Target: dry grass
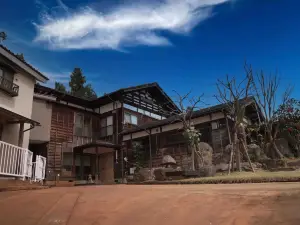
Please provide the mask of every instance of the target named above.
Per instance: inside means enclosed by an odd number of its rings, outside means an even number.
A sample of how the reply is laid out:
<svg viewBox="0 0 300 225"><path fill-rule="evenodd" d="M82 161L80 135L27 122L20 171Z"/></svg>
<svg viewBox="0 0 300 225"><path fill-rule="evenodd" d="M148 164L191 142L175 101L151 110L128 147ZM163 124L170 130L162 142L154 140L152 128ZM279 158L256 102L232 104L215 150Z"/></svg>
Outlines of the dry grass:
<svg viewBox="0 0 300 225"><path fill-rule="evenodd" d="M212 177L194 178L179 180L157 181L147 181L142 184L206 184L229 183L253 183L276 182L300 182L300 171L287 171L273 172L263 171L259 171L255 173L249 172L235 172L229 175L221 174L217 174L216 176Z"/></svg>

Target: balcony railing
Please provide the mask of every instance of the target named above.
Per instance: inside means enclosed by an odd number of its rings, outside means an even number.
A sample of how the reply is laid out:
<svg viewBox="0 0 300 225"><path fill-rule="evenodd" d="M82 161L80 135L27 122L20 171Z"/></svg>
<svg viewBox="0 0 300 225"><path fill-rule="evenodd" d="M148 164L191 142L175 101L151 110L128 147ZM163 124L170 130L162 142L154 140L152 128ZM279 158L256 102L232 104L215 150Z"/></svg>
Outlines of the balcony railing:
<svg viewBox="0 0 300 225"><path fill-rule="evenodd" d="M7 79L3 76L0 76L0 89L4 91L8 94L13 97L18 96L19 88L19 86L15 84L11 81Z"/></svg>

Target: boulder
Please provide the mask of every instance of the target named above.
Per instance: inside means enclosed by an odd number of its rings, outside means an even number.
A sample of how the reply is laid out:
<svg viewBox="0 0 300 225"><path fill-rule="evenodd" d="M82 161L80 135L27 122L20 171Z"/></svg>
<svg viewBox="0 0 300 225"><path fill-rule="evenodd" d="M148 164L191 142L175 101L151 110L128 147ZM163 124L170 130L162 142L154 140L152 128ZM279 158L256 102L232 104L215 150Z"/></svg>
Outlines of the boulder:
<svg viewBox="0 0 300 225"><path fill-rule="evenodd" d="M249 144L247 147L248 152L250 159L254 161L258 161L263 153L262 150L260 146L255 144Z"/></svg>
<svg viewBox="0 0 300 225"><path fill-rule="evenodd" d="M227 163L228 164L224 163L220 163L220 164L215 165L215 168L217 172L221 172L228 171L229 164Z"/></svg>
<svg viewBox="0 0 300 225"><path fill-rule="evenodd" d="M202 153L203 160L203 164L204 166L208 166L212 165L213 148L207 143L203 142L200 142L197 147L197 151L200 151L201 155ZM199 159L198 164L199 164L199 168L201 167L202 161L201 163Z"/></svg>
<svg viewBox="0 0 300 225"><path fill-rule="evenodd" d="M282 138L275 140L275 142L279 150L284 156L289 157L293 157L293 154L291 149L288 144L287 140L283 138Z"/></svg>
<svg viewBox="0 0 300 225"><path fill-rule="evenodd" d="M202 177L208 177L215 176L216 172L216 167L212 165L208 166L205 166L199 169L199 176Z"/></svg>
<svg viewBox="0 0 300 225"><path fill-rule="evenodd" d="M176 161L173 157L169 155L165 155L164 157L163 155L162 164L163 165L176 165Z"/></svg>

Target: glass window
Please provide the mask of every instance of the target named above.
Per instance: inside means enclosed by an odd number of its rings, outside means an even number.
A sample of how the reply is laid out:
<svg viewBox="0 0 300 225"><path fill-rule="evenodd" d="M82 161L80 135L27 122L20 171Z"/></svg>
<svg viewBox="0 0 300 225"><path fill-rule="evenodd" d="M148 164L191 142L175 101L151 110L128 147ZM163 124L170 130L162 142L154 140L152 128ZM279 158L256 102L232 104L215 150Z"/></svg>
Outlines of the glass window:
<svg viewBox="0 0 300 225"><path fill-rule="evenodd" d="M125 113L125 117L124 115L125 119L124 117L125 123L137 125L138 123L138 121L137 116L127 113Z"/></svg>
<svg viewBox="0 0 300 225"><path fill-rule="evenodd" d="M103 118L101 119L101 123L100 136L103 137L113 135L113 116L109 116L105 118Z"/></svg>
<svg viewBox="0 0 300 225"><path fill-rule="evenodd" d="M113 125L113 116L109 116L108 118L107 116L107 126L109 126Z"/></svg>
<svg viewBox="0 0 300 225"><path fill-rule="evenodd" d="M138 124L137 117L138 116L131 115L131 123L135 125L137 125Z"/></svg>
<svg viewBox="0 0 300 225"><path fill-rule="evenodd" d="M131 115L127 113L125 113L125 123L131 123Z"/></svg>

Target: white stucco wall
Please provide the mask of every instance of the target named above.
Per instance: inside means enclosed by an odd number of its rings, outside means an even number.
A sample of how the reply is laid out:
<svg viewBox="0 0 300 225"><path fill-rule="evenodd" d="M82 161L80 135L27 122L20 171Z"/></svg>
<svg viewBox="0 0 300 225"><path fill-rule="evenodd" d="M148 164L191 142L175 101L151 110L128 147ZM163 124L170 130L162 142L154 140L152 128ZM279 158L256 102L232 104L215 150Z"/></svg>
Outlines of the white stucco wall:
<svg viewBox="0 0 300 225"><path fill-rule="evenodd" d="M219 112L211 114L211 119L209 115L199 117L192 119L192 121L194 124L195 125L211 121L219 119L224 118L224 114L220 112ZM176 122L176 123L164 125L161 128L163 133L164 132L183 128L182 127L182 123L180 122ZM132 139L135 139L146 136L149 134L145 131L138 131L140 132L132 133ZM131 134L127 134L123 136L123 141L126 141L131 139ZM152 128L151 131L152 134L159 133L160 133L160 128Z"/></svg>
<svg viewBox="0 0 300 225"><path fill-rule="evenodd" d="M52 104L47 102L48 101L44 100L35 98L33 100L32 110L32 114L31 118L36 121L40 123L42 125L36 127L30 131L30 142L35 143L46 142L50 141L51 118L52 114Z"/></svg>
<svg viewBox="0 0 300 225"><path fill-rule="evenodd" d="M14 74L14 83L19 86L19 93L17 97L12 97L6 94L0 90L0 106L6 109L31 119L32 108L33 96L35 81L35 79L27 75L19 74ZM3 131L2 136L2 140L11 144L18 145L19 125L17 124L13 124L11 125L5 125ZM23 146L24 148L28 148L29 141L29 137L30 131L24 133ZM25 124L24 129L27 129L31 126L29 124Z"/></svg>

